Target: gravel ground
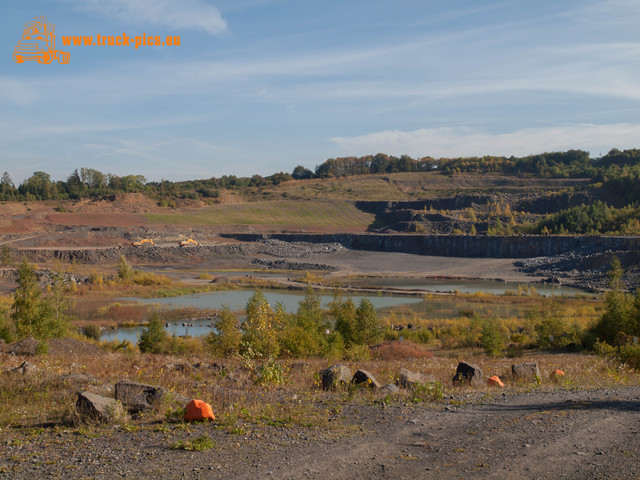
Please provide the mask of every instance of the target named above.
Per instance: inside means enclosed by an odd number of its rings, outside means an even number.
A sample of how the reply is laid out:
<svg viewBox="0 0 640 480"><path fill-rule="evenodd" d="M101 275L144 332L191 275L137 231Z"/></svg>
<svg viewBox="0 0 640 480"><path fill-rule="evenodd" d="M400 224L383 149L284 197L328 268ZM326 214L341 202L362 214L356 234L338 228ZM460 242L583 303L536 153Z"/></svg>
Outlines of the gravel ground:
<svg viewBox="0 0 640 480"><path fill-rule="evenodd" d="M640 386L590 391L561 391L500 394L475 398L449 400L444 404L420 405L344 404L332 419L337 427L248 427L245 434L231 434L214 423L185 426L179 423L155 424L139 428L113 426L82 429L45 428L29 432L6 429L0 432L0 479L64 478L174 478L221 479L232 478L413 479L417 478L570 479L603 478L617 479L640 478ZM209 435L216 445L208 451L182 451L169 448L177 441Z"/></svg>

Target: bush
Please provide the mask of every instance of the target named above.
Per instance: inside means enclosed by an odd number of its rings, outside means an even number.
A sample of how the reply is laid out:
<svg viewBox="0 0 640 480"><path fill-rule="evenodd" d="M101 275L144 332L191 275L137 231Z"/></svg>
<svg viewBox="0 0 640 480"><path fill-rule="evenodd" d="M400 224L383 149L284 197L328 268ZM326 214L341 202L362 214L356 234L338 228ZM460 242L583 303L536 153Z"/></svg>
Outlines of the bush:
<svg viewBox="0 0 640 480"><path fill-rule="evenodd" d="M164 353L166 349L167 338L168 336L161 321L156 313L154 313L148 326L140 336L138 343L138 347L142 353Z"/></svg>
<svg viewBox="0 0 640 480"><path fill-rule="evenodd" d="M130 282L133 278L134 274L134 270L129 264L126 259L122 254L118 261L118 277L121 281L126 283Z"/></svg>
<svg viewBox="0 0 640 480"><path fill-rule="evenodd" d="M239 350L242 334L238 326L238 321L229 308L225 305L222 311L215 322L215 330L209 333L206 338L206 342L214 353L224 356L237 354Z"/></svg>
<svg viewBox="0 0 640 480"><path fill-rule="evenodd" d="M526 319L530 329L533 333L536 344L541 348L560 348L565 347L571 344L581 345L583 337L583 330L577 323L569 324L566 318L564 308L561 303L554 301L545 301L538 310L534 310L526 312Z"/></svg>
<svg viewBox="0 0 640 480"><path fill-rule="evenodd" d="M54 281L51 289L52 295L44 299L38 282L38 278L32 266L24 259L18 271L18 287L14 294L13 304L11 317L12 323L9 327L16 335L20 339L31 336L37 339L44 339L64 336L68 330L68 318L65 314L68 304L68 298L65 293L65 283L60 275L54 275Z"/></svg>
<svg viewBox="0 0 640 480"><path fill-rule="evenodd" d="M149 286L165 286L171 284L171 280L167 277L163 275L159 275L151 273L147 273L135 272L131 279L134 283L138 285Z"/></svg>
<svg viewBox="0 0 640 480"><path fill-rule="evenodd" d="M321 346L317 340L317 336L301 327L296 325L292 325L285 328L282 334L280 341L282 351L288 355L293 357L300 358L315 356L321 352Z"/></svg>
<svg viewBox="0 0 640 480"><path fill-rule="evenodd" d="M82 334L88 338L96 340L100 340L101 335L101 331L99 327L97 325L93 324L89 324L82 328Z"/></svg>
<svg viewBox="0 0 640 480"><path fill-rule="evenodd" d="M494 357L499 356L504 349L508 333L501 320L495 317L490 317L481 320L480 329L480 344L487 355Z"/></svg>
<svg viewBox="0 0 640 480"><path fill-rule="evenodd" d="M619 347L618 354L618 358L624 363L631 367L636 369L640 369L640 345L628 344Z"/></svg>

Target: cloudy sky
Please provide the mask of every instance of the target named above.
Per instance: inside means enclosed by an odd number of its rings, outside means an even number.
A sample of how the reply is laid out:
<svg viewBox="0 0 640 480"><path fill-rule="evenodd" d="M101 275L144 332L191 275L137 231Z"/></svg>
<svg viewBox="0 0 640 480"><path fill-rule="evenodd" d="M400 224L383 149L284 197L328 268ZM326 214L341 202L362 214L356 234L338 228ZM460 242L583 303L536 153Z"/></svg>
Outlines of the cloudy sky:
<svg viewBox="0 0 640 480"><path fill-rule="evenodd" d="M75 168L88 167L120 175L142 174L150 180L207 178L226 174L245 175L291 171L299 163L312 169L329 157L383 153L418 156L519 155L581 147L598 156L613 148L640 148L640 4L637 0L565 1L360 0L316 2L297 0L0 0L0 148L0 171L8 171L17 184L38 169L50 173L54 179L65 179ZM56 26L57 48L70 53L70 64L15 63L12 57L25 23L40 14ZM62 36L122 35L180 36L180 46L63 46Z"/></svg>

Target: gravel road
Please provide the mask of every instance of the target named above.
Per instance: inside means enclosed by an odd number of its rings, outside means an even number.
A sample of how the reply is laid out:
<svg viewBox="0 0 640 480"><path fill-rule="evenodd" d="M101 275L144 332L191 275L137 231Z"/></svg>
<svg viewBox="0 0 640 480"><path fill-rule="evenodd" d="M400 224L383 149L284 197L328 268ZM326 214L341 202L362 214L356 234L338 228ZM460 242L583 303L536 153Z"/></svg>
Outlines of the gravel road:
<svg viewBox="0 0 640 480"><path fill-rule="evenodd" d="M344 404L334 420L340 427L248 427L245 434L233 434L212 424L185 426L181 424L156 424L137 429L114 426L86 430L51 428L29 432L5 430L0 432L0 479L65 478L179 478L218 479L238 478L407 479L474 478L511 479L580 479L597 478L617 479L640 478L640 386L590 391L565 391L495 394L478 398L459 398L435 405ZM215 442L215 448L202 452L170 449L176 441L196 438L208 434Z"/></svg>

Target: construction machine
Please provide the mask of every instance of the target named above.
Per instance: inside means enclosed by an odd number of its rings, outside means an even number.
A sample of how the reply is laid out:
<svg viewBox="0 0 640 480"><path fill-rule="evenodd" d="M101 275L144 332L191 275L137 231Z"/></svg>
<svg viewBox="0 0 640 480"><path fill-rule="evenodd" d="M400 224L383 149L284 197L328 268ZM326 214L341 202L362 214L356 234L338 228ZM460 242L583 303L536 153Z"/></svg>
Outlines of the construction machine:
<svg viewBox="0 0 640 480"><path fill-rule="evenodd" d="M182 241L179 244L180 247L185 247L193 245L194 246L199 246L199 243L196 241L190 238L189 239Z"/></svg>
<svg viewBox="0 0 640 480"><path fill-rule="evenodd" d="M146 238L134 243L133 246L139 247L146 246L155 246L155 244L152 239L148 239Z"/></svg>

